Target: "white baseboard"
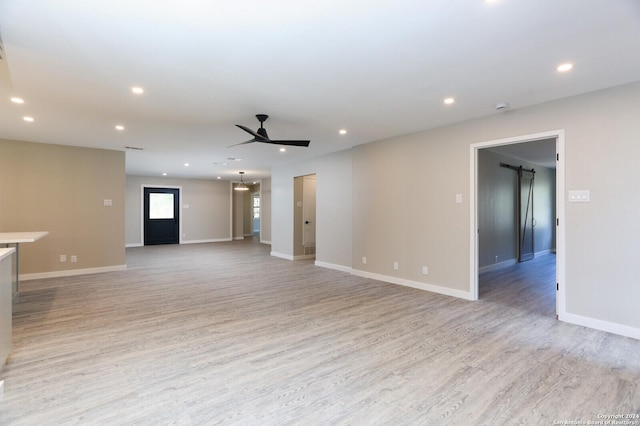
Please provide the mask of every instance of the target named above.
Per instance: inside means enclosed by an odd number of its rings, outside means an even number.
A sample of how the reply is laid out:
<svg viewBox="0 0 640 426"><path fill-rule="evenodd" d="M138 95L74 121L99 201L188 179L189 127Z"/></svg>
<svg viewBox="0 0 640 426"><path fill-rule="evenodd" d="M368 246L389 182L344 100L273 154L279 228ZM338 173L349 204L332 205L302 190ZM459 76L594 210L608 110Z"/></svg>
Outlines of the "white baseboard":
<svg viewBox="0 0 640 426"><path fill-rule="evenodd" d="M207 243L228 242L233 240L230 238L221 238L219 239L214 239L192 240L184 240L179 243L181 244L196 244ZM127 248L144 247L144 244L140 243L130 243L125 245L125 248ZM244 239L242 238L237 238L240 239Z"/></svg>
<svg viewBox="0 0 640 426"><path fill-rule="evenodd" d="M299 255L293 256L293 260L300 260L315 259L316 255L314 254L310 254L312 255Z"/></svg>
<svg viewBox="0 0 640 426"><path fill-rule="evenodd" d="M179 244L194 244L209 243L226 242L233 241L229 238L224 238L220 239L215 239L195 240L184 240Z"/></svg>
<svg viewBox="0 0 640 426"><path fill-rule="evenodd" d="M316 255L300 255L294 256L286 254L271 251L270 254L271 256L276 257L282 258L288 260L295 260L314 259Z"/></svg>
<svg viewBox="0 0 640 426"><path fill-rule="evenodd" d="M358 276L388 283L405 286L463 299L473 301L471 293L467 292L429 284L378 274L363 271L340 265L331 264L326 262L316 261L314 265L349 273ZM275 252L271 252L272 256L290 260L305 258L304 256L293 256Z"/></svg>
<svg viewBox="0 0 640 426"><path fill-rule="evenodd" d="M118 271L122 271L127 269L127 264L123 265L119 265L104 267L90 268L69 270L45 272L41 273L21 274L20 277L20 281L24 281L47 278L54 278L61 277L82 275Z"/></svg>
<svg viewBox="0 0 640 426"><path fill-rule="evenodd" d="M271 251L270 254L271 256L280 258L288 260L294 260L294 257L290 255Z"/></svg>
<svg viewBox="0 0 640 426"><path fill-rule="evenodd" d="M489 265L483 266L478 268L478 273L481 273L493 271L515 265L518 262L516 258L514 258L505 261ZM534 253L534 257L537 257L550 254L555 252L555 250L549 249Z"/></svg>
<svg viewBox="0 0 640 426"><path fill-rule="evenodd" d="M611 333L637 339L640 339L640 329L624 325L582 316L568 313L559 314L559 320L573 324Z"/></svg>
<svg viewBox="0 0 640 426"><path fill-rule="evenodd" d="M341 265L333 264L325 262L319 261L315 261L315 265L321 267L348 273L351 274L352 272L352 268Z"/></svg>
<svg viewBox="0 0 640 426"><path fill-rule="evenodd" d="M410 287L418 289L463 299L473 301L471 293L464 291L452 289L448 288L425 283L408 280L395 277L387 276L354 269L351 273L354 275L403 286Z"/></svg>
<svg viewBox="0 0 640 426"><path fill-rule="evenodd" d="M505 268L511 266L515 265L518 261L515 259L510 259L508 260L489 265L484 266L478 268L478 273L483 273L497 270Z"/></svg>
<svg viewBox="0 0 640 426"><path fill-rule="evenodd" d="M239 236L241 237L233 237L233 240L244 240L244 236Z"/></svg>
<svg viewBox="0 0 640 426"><path fill-rule="evenodd" d="M262 240L261 238L260 243L263 244L271 245L271 241L269 240Z"/></svg>

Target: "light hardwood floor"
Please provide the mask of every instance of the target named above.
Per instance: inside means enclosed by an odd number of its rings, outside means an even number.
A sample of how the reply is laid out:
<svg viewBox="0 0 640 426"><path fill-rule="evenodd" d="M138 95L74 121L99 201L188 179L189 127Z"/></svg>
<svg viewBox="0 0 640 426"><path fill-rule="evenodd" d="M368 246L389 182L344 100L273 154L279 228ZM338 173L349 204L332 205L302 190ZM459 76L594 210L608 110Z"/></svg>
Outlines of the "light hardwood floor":
<svg viewBox="0 0 640 426"><path fill-rule="evenodd" d="M380 282L314 266L312 261L290 261L269 257L269 247L248 240L229 243L148 247L127 249L128 271L24 282L14 316L14 347L1 378L5 380L5 398L0 403L0 424L5 425L379 425L512 425L521 424L552 425L554 421L596 421L600 415L640 413L640 341L555 321L553 275L548 269L552 256L481 276L481 301L471 302Z"/></svg>

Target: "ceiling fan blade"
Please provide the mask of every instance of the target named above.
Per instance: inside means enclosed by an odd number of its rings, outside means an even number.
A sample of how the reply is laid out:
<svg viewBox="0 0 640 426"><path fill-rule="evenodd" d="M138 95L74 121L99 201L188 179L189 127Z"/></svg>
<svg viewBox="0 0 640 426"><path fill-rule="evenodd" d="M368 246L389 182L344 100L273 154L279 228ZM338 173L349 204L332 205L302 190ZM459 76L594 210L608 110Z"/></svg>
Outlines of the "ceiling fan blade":
<svg viewBox="0 0 640 426"><path fill-rule="evenodd" d="M310 142L309 140L266 140L264 141L257 141L260 142L269 143L274 144L290 146L294 146L307 147L309 146Z"/></svg>
<svg viewBox="0 0 640 426"><path fill-rule="evenodd" d="M240 128L254 137L252 140L229 146L233 146L256 142L266 143L279 145L290 146L308 147L311 141L307 140L274 140L270 139L265 128L264 128L262 124L269 117L264 114L260 114L256 116L260 122L260 127L257 131L253 131L253 130L245 126L236 124L236 127Z"/></svg>
<svg viewBox="0 0 640 426"><path fill-rule="evenodd" d="M257 142L258 142L255 138L244 142L239 143L228 146L229 147L231 147L241 145Z"/></svg>
<svg viewBox="0 0 640 426"><path fill-rule="evenodd" d="M236 124L236 126L248 133L254 136L256 142L268 141L266 140L269 140L265 138L261 135L249 128L245 126Z"/></svg>

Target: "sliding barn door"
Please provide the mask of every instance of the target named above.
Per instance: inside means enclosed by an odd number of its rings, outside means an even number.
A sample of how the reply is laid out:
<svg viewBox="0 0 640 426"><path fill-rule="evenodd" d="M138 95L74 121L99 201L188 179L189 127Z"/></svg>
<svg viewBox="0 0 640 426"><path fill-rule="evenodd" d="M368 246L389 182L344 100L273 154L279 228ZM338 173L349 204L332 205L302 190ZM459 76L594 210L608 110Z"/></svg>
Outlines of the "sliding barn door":
<svg viewBox="0 0 640 426"><path fill-rule="evenodd" d="M535 173L521 168L518 172L518 183L519 187L518 194L518 216L519 228L518 237L519 241L518 260L522 262L530 260L534 258L534 227L533 204L534 200L533 195L535 177Z"/></svg>

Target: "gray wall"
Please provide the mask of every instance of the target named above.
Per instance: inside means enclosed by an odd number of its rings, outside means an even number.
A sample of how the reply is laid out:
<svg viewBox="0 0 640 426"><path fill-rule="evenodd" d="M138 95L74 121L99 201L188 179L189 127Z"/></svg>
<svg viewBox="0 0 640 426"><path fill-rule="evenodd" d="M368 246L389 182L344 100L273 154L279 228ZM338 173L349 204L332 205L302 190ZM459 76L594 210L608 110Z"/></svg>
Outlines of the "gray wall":
<svg viewBox="0 0 640 426"><path fill-rule="evenodd" d="M186 179L127 175L126 180L126 198L125 202L126 220L126 246L133 246L144 245L141 237L142 227L141 221L142 215L142 185L154 186L181 187L181 223L182 243L225 241L231 240L231 183L224 181L197 179ZM186 209L185 205L190 205Z"/></svg>
<svg viewBox="0 0 640 426"><path fill-rule="evenodd" d="M419 285L424 284L461 297L470 292L470 220L471 144L565 129L565 185L567 189L590 189L591 203L567 203L563 205L566 221L563 227L566 239L565 274L566 320L640 336L640 311L636 307L640 292L635 264L640 256L640 222L636 219L640 201L635 196L640 170L636 165L640 154L640 82L530 107L499 113L488 110L488 117L422 132L358 146L344 154L334 154L311 161L274 169L272 174L273 206L273 252L285 256L293 254L292 224L293 177L316 172L318 185L318 260L356 272L369 273L396 282ZM350 220L325 221L325 213L339 210ZM464 195L462 204L455 203L456 193ZM423 265L429 266L429 275L420 274ZM393 261L399 261L399 270L392 270ZM368 262L365 266L359 261L366 255Z"/></svg>
<svg viewBox="0 0 640 426"><path fill-rule="evenodd" d="M480 268L485 268L491 265L512 264L517 260L517 219L516 215L517 201L517 173L511 169L500 167L500 162L529 169L535 169L534 200L534 216L536 225L534 229L534 252L539 253L552 251L555 247L554 233L555 203L555 170L529 163L507 156L492 152L488 149L481 149L478 156L478 207L479 249L478 262Z"/></svg>
<svg viewBox="0 0 640 426"><path fill-rule="evenodd" d="M20 271L23 279L67 274L79 270L98 272L125 268L125 153L120 151L6 140L0 140L0 232L31 231L49 231L49 235L36 242L20 245ZM71 263L68 258L73 255L77 256L77 262ZM111 200L112 206L104 206L104 199ZM59 262L62 254L67 256L67 262Z"/></svg>

